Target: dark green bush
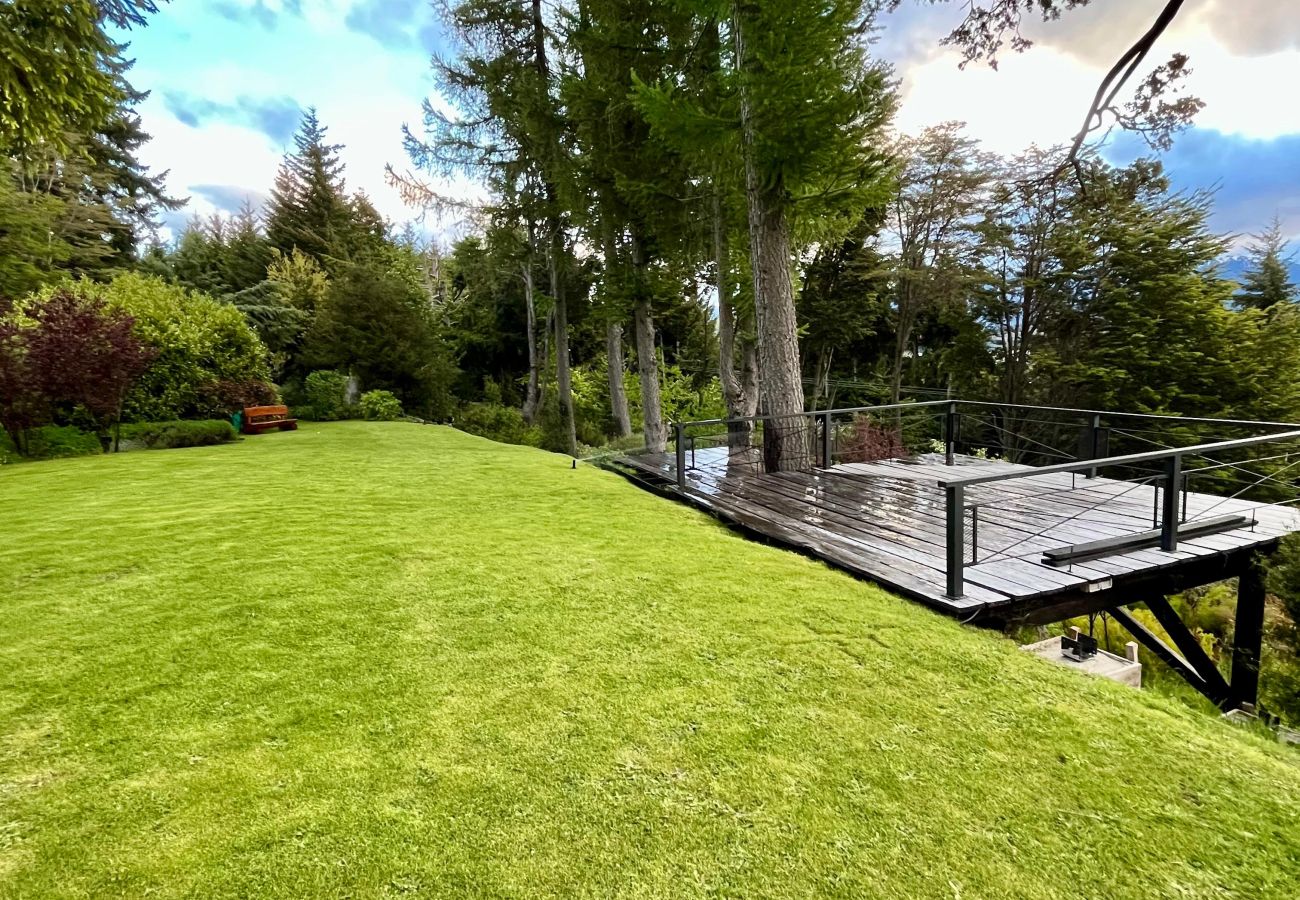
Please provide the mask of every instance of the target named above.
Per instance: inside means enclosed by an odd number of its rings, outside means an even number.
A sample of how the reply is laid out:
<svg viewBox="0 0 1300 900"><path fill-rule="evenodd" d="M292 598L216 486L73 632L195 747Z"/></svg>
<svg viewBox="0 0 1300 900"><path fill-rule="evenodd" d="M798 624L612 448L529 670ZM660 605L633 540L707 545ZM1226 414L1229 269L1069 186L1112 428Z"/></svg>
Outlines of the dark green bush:
<svg viewBox="0 0 1300 900"><path fill-rule="evenodd" d="M541 430L535 426L530 427L524 421L521 411L515 408L491 403L470 403L462 406L453 419L454 426L463 431L501 442L540 447L542 439Z"/></svg>
<svg viewBox="0 0 1300 900"><path fill-rule="evenodd" d="M354 416L354 411L347 401L348 376L341 372L329 370L318 370L309 374L305 380L304 389L308 407L314 414L311 418L322 421L329 421L348 418Z"/></svg>
<svg viewBox="0 0 1300 900"><path fill-rule="evenodd" d="M31 429L26 434L28 455L24 458L34 460L43 460L99 454L103 449L97 436L92 432L71 425L61 426L50 425ZM0 463L17 461L21 458L6 435L0 432Z"/></svg>
<svg viewBox="0 0 1300 900"><path fill-rule="evenodd" d="M393 421L402 418L403 412L401 403L393 393L383 390L375 390L364 393L360 396L358 405L363 416L366 420L387 421Z"/></svg>
<svg viewBox="0 0 1300 900"><path fill-rule="evenodd" d="M124 424L121 433L122 441L148 449L167 449L213 445L235 441L236 434L232 424L225 420L179 420L167 422L148 422Z"/></svg>

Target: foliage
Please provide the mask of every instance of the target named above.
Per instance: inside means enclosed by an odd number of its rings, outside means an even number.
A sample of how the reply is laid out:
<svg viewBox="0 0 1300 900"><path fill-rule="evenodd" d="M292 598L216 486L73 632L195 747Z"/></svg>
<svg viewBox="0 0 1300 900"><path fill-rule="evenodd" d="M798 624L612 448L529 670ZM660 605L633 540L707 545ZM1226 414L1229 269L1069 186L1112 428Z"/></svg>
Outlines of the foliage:
<svg viewBox="0 0 1300 900"><path fill-rule="evenodd" d="M349 376L343 372L327 370L319 370L310 373L304 381L304 392L311 414L303 417L326 421L349 418L352 414L352 407L348 400Z"/></svg>
<svg viewBox="0 0 1300 900"><path fill-rule="evenodd" d="M899 458L908 454L899 427L879 423L868 416L856 415L844 433L836 435L836 458L845 462L857 463Z"/></svg>
<svg viewBox="0 0 1300 900"><path fill-rule="evenodd" d="M263 386L247 394L272 397L265 348L237 309L201 293L189 291L153 277L129 273L118 276L104 286L81 280L67 289L84 298L102 298L110 309L120 310L134 318L134 334L156 352L151 365L125 399L125 420L165 421L183 418L224 416L234 410L224 406L223 383L260 382Z"/></svg>
<svg viewBox="0 0 1300 900"><path fill-rule="evenodd" d="M1267 578L1268 589L1277 599L1280 608L1267 620L1265 657L1261 672L1261 701L1265 708L1280 716L1294 728L1300 728L1300 535L1289 535L1282 541L1279 549L1270 562Z"/></svg>
<svg viewBox="0 0 1300 900"><path fill-rule="evenodd" d="M1293 751L1161 697L1043 665L996 636L946 619L808 559L741 539L706 516L663 502L609 473L435 426L402 428L353 421L304 429L294 435L189 451L63 461L0 470L5 597L2 732L22 752L0 754L6 816L23 825L0 878L0 893L17 897L177 894L206 897L431 894L475 894L483 884L502 896L730 896L975 897L1150 896L1291 897L1300 869L1300 770ZM98 836L68 853L77 828ZM330 847L325 865L298 843ZM589 860L575 866L574 847L592 848Z"/></svg>
<svg viewBox="0 0 1300 900"><path fill-rule="evenodd" d="M120 58L122 47L107 34L110 26L144 25L147 15L157 11L153 0L117 0L103 4L89 0L56 3L45 0L20 0L0 5L0 145L27 148L49 143L63 150L69 133L86 132L110 117L121 94L119 74L124 66Z"/></svg>
<svg viewBox="0 0 1300 900"><path fill-rule="evenodd" d="M380 390L374 390L361 394L358 405L363 418L378 421L393 421L402 418L403 410L400 402L397 397L388 391Z"/></svg>
<svg viewBox="0 0 1300 900"><path fill-rule="evenodd" d="M206 446L232 442L237 438L234 428L229 420L179 420L181 421L132 423L122 426L122 440L150 449L165 449Z"/></svg>
<svg viewBox="0 0 1300 900"><path fill-rule="evenodd" d="M11 310L0 332L0 419L18 450L26 452L25 429L53 415L81 417L92 426L107 451L109 425L121 419L127 392L152 361L156 351L144 345L134 333L134 317L94 296L80 296L65 288L34 298Z"/></svg>
<svg viewBox="0 0 1300 900"><path fill-rule="evenodd" d="M530 426L525 422L519 409L493 403L479 402L465 404L458 409L453 419L454 426L462 431L503 443L524 445L537 447L542 445L542 431L540 427Z"/></svg>
<svg viewBox="0 0 1300 900"><path fill-rule="evenodd" d="M25 452L20 454L7 433L0 433L0 463L13 462L23 459L35 461L68 458L102 454L103 448L100 437L93 432L85 430L74 425L43 425L29 430L24 436Z"/></svg>
<svg viewBox="0 0 1300 900"><path fill-rule="evenodd" d="M305 340L304 358L312 367L345 369L355 374L366 389L387 389L398 397L406 409L428 419L445 419L452 407L451 388L456 372L455 364L440 334L440 324L424 293L416 285L379 265L367 263L353 263L341 266Z"/></svg>
<svg viewBox="0 0 1300 900"><path fill-rule="evenodd" d="M1240 306L1266 310L1278 305L1293 302L1297 299L1297 287L1290 280L1287 266L1294 254L1287 254L1287 243L1282 234L1281 220L1275 217L1272 223L1263 231L1254 237L1252 244L1247 248L1250 266L1234 299Z"/></svg>

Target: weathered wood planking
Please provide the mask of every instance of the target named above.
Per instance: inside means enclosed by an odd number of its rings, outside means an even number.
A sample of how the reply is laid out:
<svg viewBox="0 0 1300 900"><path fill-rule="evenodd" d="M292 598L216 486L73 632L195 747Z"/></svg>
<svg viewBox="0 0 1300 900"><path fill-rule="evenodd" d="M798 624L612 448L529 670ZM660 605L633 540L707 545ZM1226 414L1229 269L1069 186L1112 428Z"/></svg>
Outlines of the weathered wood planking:
<svg viewBox="0 0 1300 900"><path fill-rule="evenodd" d="M1157 486L1059 473L1035 475L967 489L967 502L978 506L978 540L969 518L966 530L966 595L956 600L945 595L946 547L945 494L938 482L955 475L1032 471L1032 467L958 455L952 468L938 455L863 463L846 463L805 472L760 473L755 451L700 446L687 454L686 488L683 499L766 538L799 549L945 611L965 616L986 607L999 607L1103 588L1126 579L1137 579L1200 559L1265 544L1300 527L1300 514L1293 510L1195 493L1187 495L1188 520L1236 512L1254 518L1252 527L1182 540L1174 553L1144 548L1058 567L1043 564L1043 552L1068 545L1144 533L1152 528ZM655 477L676 493L674 455L667 453L624 456L618 462Z"/></svg>

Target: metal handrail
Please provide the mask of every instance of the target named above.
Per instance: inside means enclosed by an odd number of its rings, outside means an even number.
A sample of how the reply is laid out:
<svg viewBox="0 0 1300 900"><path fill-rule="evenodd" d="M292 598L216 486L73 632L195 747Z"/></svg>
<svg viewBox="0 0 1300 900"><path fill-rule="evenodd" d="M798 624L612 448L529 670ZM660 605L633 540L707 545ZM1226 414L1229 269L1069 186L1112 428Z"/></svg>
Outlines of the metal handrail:
<svg viewBox="0 0 1300 900"><path fill-rule="evenodd" d="M1084 460L1002 472L938 480L937 484L945 490L946 512L946 590L949 597L958 598L964 594L964 568L965 488L975 486L1047 474L1093 472L1102 468L1133 465L1139 463L1161 461L1165 463L1160 522L1160 549L1170 553L1177 549L1179 520L1178 499L1184 479L1182 464L1184 455L1199 455L1300 438L1300 429L1292 431L1182 447Z"/></svg>
<svg viewBox="0 0 1300 900"><path fill-rule="evenodd" d="M772 419L791 418L809 418L830 415L879 411L888 411L900 409L916 409L950 405L961 401L940 400L933 401L909 402L883 405L821 410L813 410L784 414L761 414L748 417L726 418L679 422L674 423L675 427L685 428L692 427L765 422Z"/></svg>
<svg viewBox="0 0 1300 900"><path fill-rule="evenodd" d="M1165 460L1173 456L1196 455L1291 439L1300 438L1300 429L1287 432L1254 436L1226 441L1108 457L1103 457L993 474L974 475L963 478L943 479L938 482L940 487L964 487L1044 474L1079 472L1111 466Z"/></svg>

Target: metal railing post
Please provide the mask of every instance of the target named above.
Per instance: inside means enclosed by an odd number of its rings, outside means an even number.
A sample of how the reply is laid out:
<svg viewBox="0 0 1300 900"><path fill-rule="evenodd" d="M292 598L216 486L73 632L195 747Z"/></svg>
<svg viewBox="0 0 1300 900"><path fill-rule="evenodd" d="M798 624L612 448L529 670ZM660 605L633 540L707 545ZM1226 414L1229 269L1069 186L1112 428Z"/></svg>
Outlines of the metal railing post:
<svg viewBox="0 0 1300 900"><path fill-rule="evenodd" d="M1097 459L1100 449L1099 442L1101 423L1101 418L1099 414L1094 414L1091 418L1090 424L1089 455L1088 459ZM1097 467L1089 468L1085 473L1085 477L1091 479L1097 476Z"/></svg>
<svg viewBox="0 0 1300 900"><path fill-rule="evenodd" d="M824 413L820 417L822 433L821 434L821 451L822 467L829 468L832 464L832 441L831 418L829 413Z"/></svg>
<svg viewBox="0 0 1300 900"><path fill-rule="evenodd" d="M675 422L673 426L674 430L676 476L677 486L684 491L686 485L684 428L681 422Z"/></svg>
<svg viewBox="0 0 1300 900"><path fill-rule="evenodd" d="M945 485L946 501L946 571L947 597L954 599L960 599L964 593L964 485Z"/></svg>
<svg viewBox="0 0 1300 900"><path fill-rule="evenodd" d="M1182 475L1182 455L1176 453L1167 458L1165 468L1165 481L1162 498L1161 541L1161 549L1166 552L1177 550L1179 518L1179 509Z"/></svg>
<svg viewBox="0 0 1300 900"><path fill-rule="evenodd" d="M955 465L955 444L958 437L959 422L956 402L951 402L948 407L945 422L945 465L950 466Z"/></svg>

